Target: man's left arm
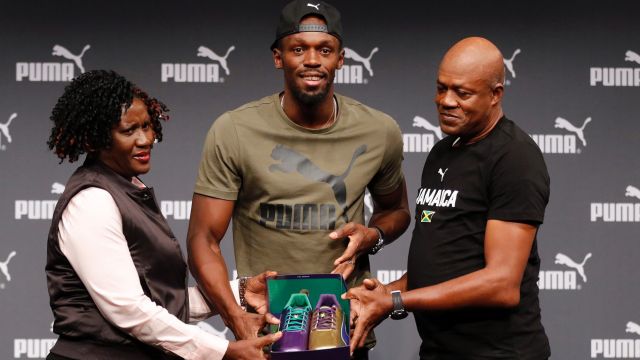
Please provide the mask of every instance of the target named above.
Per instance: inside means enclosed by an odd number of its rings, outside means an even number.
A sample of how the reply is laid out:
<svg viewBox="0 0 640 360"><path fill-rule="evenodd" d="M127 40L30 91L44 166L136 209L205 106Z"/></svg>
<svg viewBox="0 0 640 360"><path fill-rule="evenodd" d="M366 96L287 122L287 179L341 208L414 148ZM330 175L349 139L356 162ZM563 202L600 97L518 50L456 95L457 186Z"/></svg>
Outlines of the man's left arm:
<svg viewBox="0 0 640 360"><path fill-rule="evenodd" d="M400 293L406 311L429 310L442 310L472 307L497 307L508 308L518 306L520 299L520 285L538 227L529 224L496 220L489 220L486 226L485 241L485 267L476 271L438 284ZM346 297L358 300L360 309L358 319L352 340L352 349L363 346L366 333L389 314L393 307L388 287L378 283L375 279L365 280L376 284L370 284L349 290ZM377 289L377 297L366 293Z"/></svg>
<svg viewBox="0 0 640 360"><path fill-rule="evenodd" d="M376 195L372 193L374 208L368 227L362 224L351 222L346 224L329 235L331 239L336 240L348 237L349 242L344 252L339 258L335 260L333 273L341 273L345 279L350 275L354 268L354 262L357 256L368 252L376 245L381 234L376 227L380 229L384 235L384 244L387 245L399 237L407 228L410 223L410 215L407 196L406 183L403 179L399 186L393 192L383 195Z"/></svg>
<svg viewBox="0 0 640 360"><path fill-rule="evenodd" d="M465 307L501 307L508 308L518 306L520 299L520 285L538 227L528 224L495 220L489 220L486 227L485 242L485 256L486 266L482 269L439 284L404 293L402 298L407 310L438 310L453 309Z"/></svg>

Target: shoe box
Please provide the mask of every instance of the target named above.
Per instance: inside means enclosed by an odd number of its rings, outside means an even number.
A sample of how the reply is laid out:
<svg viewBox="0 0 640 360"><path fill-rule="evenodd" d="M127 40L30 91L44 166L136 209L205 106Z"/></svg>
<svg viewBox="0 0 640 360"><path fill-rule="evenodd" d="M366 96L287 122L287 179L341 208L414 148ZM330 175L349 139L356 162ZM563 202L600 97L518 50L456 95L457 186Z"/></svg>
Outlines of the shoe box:
<svg viewBox="0 0 640 360"><path fill-rule="evenodd" d="M280 326L274 325L270 326L273 333L283 329L283 338L271 347L271 360L349 360L349 315L350 309L348 300L341 299L341 295L347 291L346 284L340 274L301 274L299 275L281 275L267 280L267 287L269 306L269 311L281 321ZM324 325L331 324L331 320L324 316L328 314L336 314L336 306L342 313L341 325L334 322L334 328L340 340L336 342L336 347L311 350L297 350L293 351L278 343L284 340L287 330L285 325L294 330L300 330L301 326L306 328L310 337L315 337L312 333ZM305 294L308 299L306 307L311 309L310 313L304 316L299 316L301 309L296 309L292 312L291 306L300 305L301 294ZM323 306L327 299L332 300L334 295L338 303L329 312L321 313L327 307ZM290 339L297 343L300 334L291 334L296 338ZM327 343L326 336L319 341ZM316 345L319 337L315 333Z"/></svg>

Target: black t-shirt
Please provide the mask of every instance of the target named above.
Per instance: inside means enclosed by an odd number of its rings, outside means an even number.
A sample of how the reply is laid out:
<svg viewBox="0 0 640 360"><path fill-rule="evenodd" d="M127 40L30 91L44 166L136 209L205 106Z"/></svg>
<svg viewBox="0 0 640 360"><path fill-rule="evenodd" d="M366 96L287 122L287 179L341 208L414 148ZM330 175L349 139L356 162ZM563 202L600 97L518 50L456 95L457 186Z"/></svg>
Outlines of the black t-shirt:
<svg viewBox="0 0 640 360"><path fill-rule="evenodd" d="M549 198L549 178L542 154L531 138L511 121L503 117L487 137L474 144L453 147L455 137L448 137L436 144L428 156L423 170L421 186L416 197L416 221L408 258L408 290L436 284L485 268L484 237L487 220L492 219L540 225L543 221L544 211ZM414 313L419 333L423 341L420 353L421 359L544 359L550 355L548 340L540 320L537 282L540 261L535 240L522 279L520 304L515 308L469 308L446 311L418 311Z"/></svg>

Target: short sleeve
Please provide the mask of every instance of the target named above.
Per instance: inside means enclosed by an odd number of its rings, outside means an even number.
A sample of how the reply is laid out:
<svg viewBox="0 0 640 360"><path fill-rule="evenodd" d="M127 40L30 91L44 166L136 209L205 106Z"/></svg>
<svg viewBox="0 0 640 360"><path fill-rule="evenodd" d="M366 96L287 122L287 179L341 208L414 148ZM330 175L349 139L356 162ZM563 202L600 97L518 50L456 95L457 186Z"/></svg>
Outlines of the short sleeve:
<svg viewBox="0 0 640 360"><path fill-rule="evenodd" d="M217 119L211 127L207 135L203 149L194 191L196 193L226 200L236 200L240 188L242 184L242 176L240 166L240 150L237 133L232 120L227 112Z"/></svg>
<svg viewBox="0 0 640 360"><path fill-rule="evenodd" d="M403 152L403 143L402 134L398 125L393 119L389 118L385 122L385 149L382 162L380 168L372 180L368 187L373 194L384 195L391 193L401 185L404 178L402 170Z"/></svg>
<svg viewBox="0 0 640 360"><path fill-rule="evenodd" d="M550 191L550 182L548 172L542 154L535 144L527 142L513 142L501 155L497 160L490 174L489 199L490 203L488 215L489 219L540 224L544 221L544 212L549 199Z"/></svg>

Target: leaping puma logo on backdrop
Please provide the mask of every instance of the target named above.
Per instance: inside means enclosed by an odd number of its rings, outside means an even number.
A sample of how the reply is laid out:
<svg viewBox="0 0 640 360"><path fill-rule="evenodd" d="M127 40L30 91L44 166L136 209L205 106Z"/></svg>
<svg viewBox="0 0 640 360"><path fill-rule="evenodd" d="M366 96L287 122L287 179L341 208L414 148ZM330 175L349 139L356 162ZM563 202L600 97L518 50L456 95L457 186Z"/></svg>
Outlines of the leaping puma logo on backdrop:
<svg viewBox="0 0 640 360"><path fill-rule="evenodd" d="M574 269L580 274L582 278L585 283L587 282L587 278L584 270L584 266L586 262L592 255L591 253L586 254L584 260L579 264L574 261L566 255L562 254L563 253L558 253L555 258L555 264L565 265L566 266Z"/></svg>
<svg viewBox="0 0 640 360"><path fill-rule="evenodd" d="M227 63L227 58L232 51L235 50L235 46L231 45L233 46L229 47L224 56L221 57L208 48L204 46L199 46L197 56L202 57L206 57L214 61L218 61L223 69L224 69L227 77L230 73Z"/></svg>
<svg viewBox="0 0 640 360"><path fill-rule="evenodd" d="M16 251L12 251L4 262L0 262L0 270L4 275L7 280L7 281L11 281L11 277L9 272L8 269L8 264L12 258L16 255Z"/></svg>
<svg viewBox="0 0 640 360"><path fill-rule="evenodd" d="M413 120L413 127L420 127L430 131L434 132L438 139L442 139L443 135L441 130L439 126L435 126L431 124L428 120L419 116L415 116Z"/></svg>
<svg viewBox="0 0 640 360"><path fill-rule="evenodd" d="M639 199L640 199L640 189L637 188L631 185L628 185L626 188L625 196L628 197L635 197Z"/></svg>
<svg viewBox="0 0 640 360"><path fill-rule="evenodd" d="M513 63L514 58L522 51L520 49L516 49L510 59L503 59L503 62L508 71L510 72L513 78L516 78L516 74L514 70Z"/></svg>
<svg viewBox="0 0 640 360"><path fill-rule="evenodd" d="M72 54L69 50L62 46L58 44L54 45L52 55L55 56L60 56L73 61L83 74L85 71L82 61L82 57L83 57L85 52L91 48L89 44L85 45L83 49L79 55Z"/></svg>
<svg viewBox="0 0 640 360"><path fill-rule="evenodd" d="M584 120L583 126L579 128L575 126L565 119L560 117L556 117L554 128L561 128L571 132L575 133L581 141L584 147L587 143L583 131L587 124L591 121L591 116Z"/></svg>
<svg viewBox="0 0 640 360"><path fill-rule="evenodd" d="M345 58L354 60L354 61L362 63L364 67L368 70L369 74L373 77L373 71L371 66L370 61L373 55L379 50L378 47L374 47L367 58L363 57L353 50L345 47L344 49L345 53Z"/></svg>
<svg viewBox="0 0 640 360"><path fill-rule="evenodd" d="M282 162L270 165L269 170L272 172L280 171L286 173L297 172L305 178L309 180L326 183L331 187L337 202L343 210L343 218L348 222L347 210L348 210L346 199L346 185L344 180L349 174L355 161L358 157L366 152L367 146L363 144L354 151L352 158L346 170L340 175L333 175L321 169L304 155L286 146L280 144L275 146L272 152L271 157Z"/></svg>
<svg viewBox="0 0 640 360"><path fill-rule="evenodd" d="M12 121L17 117L17 113L12 113L14 114L11 114L8 120L4 124L0 123L0 149L4 150L4 148L2 145L2 134L6 138L8 143L12 143L12 139L9 131L9 127Z"/></svg>
<svg viewBox="0 0 640 360"><path fill-rule="evenodd" d="M626 332L629 333L634 333L638 335L640 335L640 325L637 324L637 323L629 321L626 325Z"/></svg>
<svg viewBox="0 0 640 360"><path fill-rule="evenodd" d="M625 54L625 61L635 62L639 64L640 64L640 55L631 50L627 50Z"/></svg>

